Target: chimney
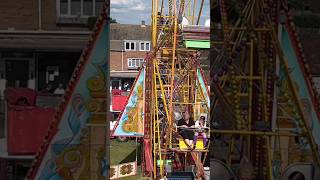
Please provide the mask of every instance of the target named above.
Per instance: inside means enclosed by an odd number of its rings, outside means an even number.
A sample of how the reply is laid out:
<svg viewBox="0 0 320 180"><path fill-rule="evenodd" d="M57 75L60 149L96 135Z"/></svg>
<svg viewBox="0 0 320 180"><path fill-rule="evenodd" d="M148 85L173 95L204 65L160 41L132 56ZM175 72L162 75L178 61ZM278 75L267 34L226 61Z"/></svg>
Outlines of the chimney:
<svg viewBox="0 0 320 180"><path fill-rule="evenodd" d="M146 27L145 22L143 19L141 22L141 27Z"/></svg>

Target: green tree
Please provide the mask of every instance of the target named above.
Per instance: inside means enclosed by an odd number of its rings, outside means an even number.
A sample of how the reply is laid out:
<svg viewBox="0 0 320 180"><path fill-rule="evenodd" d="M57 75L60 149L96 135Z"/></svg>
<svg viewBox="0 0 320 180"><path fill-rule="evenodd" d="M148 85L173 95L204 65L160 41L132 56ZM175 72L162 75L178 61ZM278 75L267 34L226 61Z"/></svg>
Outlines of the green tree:
<svg viewBox="0 0 320 180"><path fill-rule="evenodd" d="M117 23L116 19L110 18L110 23Z"/></svg>

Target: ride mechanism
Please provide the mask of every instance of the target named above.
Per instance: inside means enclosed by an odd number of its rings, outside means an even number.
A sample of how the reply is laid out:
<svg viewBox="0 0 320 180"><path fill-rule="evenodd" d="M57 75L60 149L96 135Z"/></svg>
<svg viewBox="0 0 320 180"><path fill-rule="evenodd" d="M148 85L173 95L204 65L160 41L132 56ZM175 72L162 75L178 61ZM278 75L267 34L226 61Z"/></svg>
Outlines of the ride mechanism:
<svg viewBox="0 0 320 180"><path fill-rule="evenodd" d="M219 14L218 21L220 27L213 27L213 39L211 53L213 59L210 64L212 81L210 86L212 103L211 108L211 143L210 156L211 178L216 179L232 178L241 179L286 179L304 176L304 179L319 179L319 167L320 159L318 147L320 143L319 127L320 116L318 94L315 87L292 21L286 2L277 0L258 0L236 1L240 10L236 19L232 14L233 1L219 0L213 2L212 7Z"/></svg>
<svg viewBox="0 0 320 180"><path fill-rule="evenodd" d="M170 171L185 171L186 166L191 165L195 166L195 172L197 179L204 178L204 171L203 162L207 158L208 146L204 145L202 139L198 140L196 147L190 150L177 131L176 120L174 114L178 114L183 111L188 111L195 120L199 119L200 115L206 115L208 120L210 103L208 89L198 60L200 56L199 50L210 48L210 29L199 25L200 18L204 1L198 3L190 1L179 0L172 0L164 1L152 0L152 42L153 48L151 53L147 54L145 61L145 65L141 68L138 76L131 90L126 107L124 108L112 133L113 136L124 136L137 137L143 139L142 165L144 175L154 179L160 179L165 177L169 177ZM207 133L209 136L209 128L203 128ZM189 21L191 25L183 24Z"/></svg>

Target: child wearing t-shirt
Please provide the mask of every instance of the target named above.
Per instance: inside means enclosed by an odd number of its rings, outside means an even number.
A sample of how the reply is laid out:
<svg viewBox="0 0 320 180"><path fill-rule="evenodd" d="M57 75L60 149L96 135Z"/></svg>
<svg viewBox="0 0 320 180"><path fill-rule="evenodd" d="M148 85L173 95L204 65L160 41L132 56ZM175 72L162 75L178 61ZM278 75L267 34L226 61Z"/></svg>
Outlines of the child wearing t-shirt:
<svg viewBox="0 0 320 180"><path fill-rule="evenodd" d="M198 132L195 132L194 137L193 144L194 142L194 148L196 145L196 143L199 136L202 135L204 143L204 147L206 147L207 141L207 137L205 132L204 131L205 126L206 128L205 121L205 116L200 116L199 121L198 119L195 123L195 128L198 128L202 130Z"/></svg>

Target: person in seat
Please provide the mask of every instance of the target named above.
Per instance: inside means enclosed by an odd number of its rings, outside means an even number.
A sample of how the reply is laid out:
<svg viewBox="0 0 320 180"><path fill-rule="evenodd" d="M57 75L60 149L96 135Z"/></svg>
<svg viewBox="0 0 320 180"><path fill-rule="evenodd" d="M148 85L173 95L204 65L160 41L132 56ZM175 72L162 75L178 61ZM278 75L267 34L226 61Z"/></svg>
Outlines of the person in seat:
<svg viewBox="0 0 320 180"><path fill-rule="evenodd" d="M61 82L56 89L55 88L54 94L62 95L66 92L65 91L63 87L63 85Z"/></svg>
<svg viewBox="0 0 320 180"><path fill-rule="evenodd" d="M194 142L194 146L193 146L195 149L196 143L197 141L199 136L202 136L203 138L204 147L206 147L207 141L207 136L205 131L206 125L206 120L205 116L201 115L199 119L195 123L195 128L198 128L198 130L196 130L193 142Z"/></svg>
<svg viewBox="0 0 320 180"><path fill-rule="evenodd" d="M189 128L193 128L195 124L193 120L190 117L190 115L188 111L184 112L183 113L183 118L178 121L177 126L179 134L182 136L186 143L189 147L192 147L193 143L194 136L194 132L193 129L187 129Z"/></svg>

